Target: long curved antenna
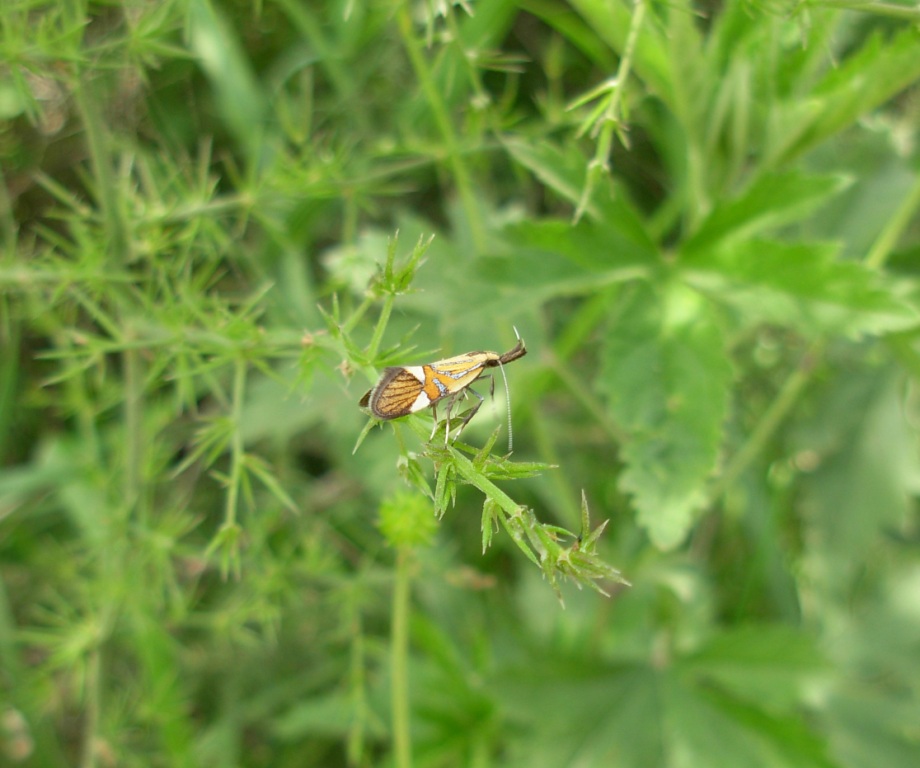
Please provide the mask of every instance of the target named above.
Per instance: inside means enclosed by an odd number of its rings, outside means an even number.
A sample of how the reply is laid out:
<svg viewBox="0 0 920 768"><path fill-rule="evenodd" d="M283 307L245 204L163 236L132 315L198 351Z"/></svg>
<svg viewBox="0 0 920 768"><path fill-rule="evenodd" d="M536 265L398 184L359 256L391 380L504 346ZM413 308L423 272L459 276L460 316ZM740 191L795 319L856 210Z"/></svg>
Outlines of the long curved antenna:
<svg viewBox="0 0 920 768"><path fill-rule="evenodd" d="M510 388L508 384L506 375L501 361L499 359L499 367L501 371L506 392L507 415L508 423L508 453L511 454L513 449L513 436L511 410ZM518 341L521 341L521 337L516 327L512 326Z"/></svg>
<svg viewBox="0 0 920 768"><path fill-rule="evenodd" d="M508 453L512 453L513 443L513 439L511 411L510 388L508 384L503 365L499 361L499 367L501 371L506 392L507 413L508 423Z"/></svg>

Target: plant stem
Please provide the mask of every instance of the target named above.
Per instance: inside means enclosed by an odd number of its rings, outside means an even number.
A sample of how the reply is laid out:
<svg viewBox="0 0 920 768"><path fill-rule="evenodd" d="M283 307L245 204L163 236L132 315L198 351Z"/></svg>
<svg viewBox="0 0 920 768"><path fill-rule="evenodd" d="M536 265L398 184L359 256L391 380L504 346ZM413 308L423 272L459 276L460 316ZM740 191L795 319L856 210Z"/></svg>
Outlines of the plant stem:
<svg viewBox="0 0 920 768"><path fill-rule="evenodd" d="M144 514L141 483L143 455L143 394L143 378L141 374L140 352L136 349L129 347L122 354L125 376L125 393L123 406L125 435L124 499L130 513L136 509L140 514ZM141 524L146 525L146 519L140 519Z"/></svg>
<svg viewBox="0 0 920 768"><path fill-rule="evenodd" d="M410 590L410 565L411 551L406 547L400 547L397 556L392 611L393 620L391 642L391 682L392 732L395 758L394 763L397 768L412 768L409 714L408 646L408 633Z"/></svg>
<svg viewBox="0 0 920 768"><path fill-rule="evenodd" d="M115 175L112 169L110 155L108 150L110 143L105 127L105 121L100 113L98 101L86 92L93 88L92 78L79 71L73 81L73 90L74 102L80 115L93 168L93 177L96 183L95 190L104 219L106 231L109 239L108 261L112 265L120 266L129 260L129 243L121 210L121 204Z"/></svg>
<svg viewBox="0 0 920 768"><path fill-rule="evenodd" d="M18 232L19 228L13 212L12 202L4 175L0 170L0 240L3 244L3 248L0 248L0 260L8 261L9 264L14 264L16 257L16 248L18 240Z"/></svg>
<svg viewBox="0 0 920 768"><path fill-rule="evenodd" d="M351 705L354 717L348 731L346 753L349 766L362 765L365 748L365 731L369 715L366 690L364 637L360 610L354 595L352 593L347 607L349 631L353 639L351 644L349 677L352 701Z"/></svg>
<svg viewBox="0 0 920 768"><path fill-rule="evenodd" d="M93 768L97 765L96 758L96 738L99 721L100 709L100 688L101 652L98 646L91 649L86 660L85 705L85 712L83 726L83 741L79 763L79 768Z"/></svg>
<svg viewBox="0 0 920 768"><path fill-rule="evenodd" d="M779 393L758 423L752 434L711 489L710 498L712 502L718 499L731 485L738 476L761 451L797 402L804 388L811 378L815 362L820 356L823 345L819 342L814 344L805 354L796 370L788 377Z"/></svg>
<svg viewBox="0 0 920 768"><path fill-rule="evenodd" d="M245 361L241 357L235 361L232 410L231 418L234 426L233 431L231 451L231 474L227 500L225 523L232 524L236 522L236 517L239 488L241 478L243 454L242 436L240 424L244 394L246 371Z"/></svg>
<svg viewBox="0 0 920 768"><path fill-rule="evenodd" d="M480 216L479 209L466 168L461 161L458 141L446 106L438 86L434 81L418 40L414 34L410 3L402 1L396 14L402 40L416 74L423 89L447 151L448 159L468 221L472 240L477 249L482 249L485 244L484 226Z"/></svg>
<svg viewBox="0 0 920 768"><path fill-rule="evenodd" d="M630 29L623 53L604 114L598 124L597 139L594 158L589 164L583 191L572 220L577 223L584 214L590 202L593 191L601 177L610 174L609 162L614 136L621 125L621 103L623 91L628 80L639 33L643 25L646 6L645 0L638 0L631 21Z"/></svg>
<svg viewBox="0 0 920 768"><path fill-rule="evenodd" d="M866 265L871 268L878 269L882 268L898 239L912 220L917 210L920 206L920 174L917 175L913 186L891 217L870 250L865 260Z"/></svg>

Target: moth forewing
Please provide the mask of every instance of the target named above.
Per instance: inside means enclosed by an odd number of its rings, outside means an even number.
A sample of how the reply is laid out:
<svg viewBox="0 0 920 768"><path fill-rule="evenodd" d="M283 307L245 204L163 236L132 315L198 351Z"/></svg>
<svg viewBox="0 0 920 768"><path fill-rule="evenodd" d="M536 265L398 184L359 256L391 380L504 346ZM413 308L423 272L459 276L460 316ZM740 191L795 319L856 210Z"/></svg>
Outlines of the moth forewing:
<svg viewBox="0 0 920 768"><path fill-rule="evenodd" d="M421 366L387 367L375 386L363 396L359 403L360 407L368 407L376 418L383 420L398 418L420 410L432 404L423 389L424 381L424 374Z"/></svg>

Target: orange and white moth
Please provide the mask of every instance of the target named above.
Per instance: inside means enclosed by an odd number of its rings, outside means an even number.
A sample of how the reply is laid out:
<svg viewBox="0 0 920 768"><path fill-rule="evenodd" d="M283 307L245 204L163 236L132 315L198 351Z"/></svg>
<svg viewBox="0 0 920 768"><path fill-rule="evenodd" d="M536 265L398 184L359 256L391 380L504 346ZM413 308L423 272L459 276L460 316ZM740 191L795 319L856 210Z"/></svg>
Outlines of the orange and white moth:
<svg viewBox="0 0 920 768"><path fill-rule="evenodd" d="M472 392L480 401L466 413L460 426L459 434L480 408L485 399L470 387L488 368L500 367L504 376L503 365L523 357L527 349L519 335L518 342L514 348L503 354L490 351L474 351L423 365L389 367L384 370L375 386L360 399L359 406L368 408L373 416L381 420L396 419L432 407L435 421L432 437L437 428L437 405L443 400L448 406L445 441L450 430L450 412L456 399ZM509 451L511 450L510 409L509 404ZM506 393L508 386L505 378Z"/></svg>

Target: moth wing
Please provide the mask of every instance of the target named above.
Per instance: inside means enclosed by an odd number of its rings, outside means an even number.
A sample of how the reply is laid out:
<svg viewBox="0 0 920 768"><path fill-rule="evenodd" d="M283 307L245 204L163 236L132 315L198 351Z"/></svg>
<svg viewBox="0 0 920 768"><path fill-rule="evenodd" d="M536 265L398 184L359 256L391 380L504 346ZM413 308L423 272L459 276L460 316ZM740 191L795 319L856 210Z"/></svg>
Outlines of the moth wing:
<svg viewBox="0 0 920 768"><path fill-rule="evenodd" d="M407 367L391 367L385 369L378 383L362 400L375 417L384 420L399 418L422 409L430 405L430 400L423 392L423 382Z"/></svg>
<svg viewBox="0 0 920 768"><path fill-rule="evenodd" d="M440 372L467 370L478 367L482 367L487 359L491 356L496 357L495 353L484 352L480 351L474 351L448 358L436 361L430 364L430 367Z"/></svg>
<svg viewBox="0 0 920 768"><path fill-rule="evenodd" d="M443 397L457 393L472 384L483 372L492 359L499 359L497 354L490 352L475 351L454 357L434 362L428 366L431 378L436 382L440 391L439 397Z"/></svg>

